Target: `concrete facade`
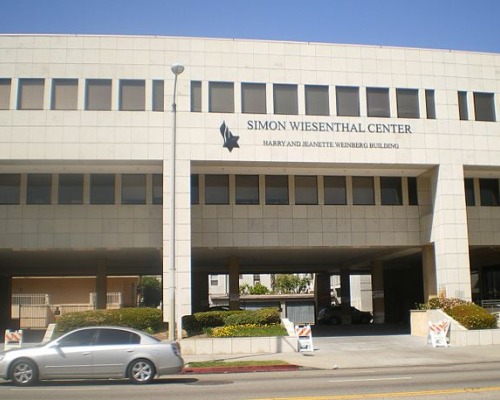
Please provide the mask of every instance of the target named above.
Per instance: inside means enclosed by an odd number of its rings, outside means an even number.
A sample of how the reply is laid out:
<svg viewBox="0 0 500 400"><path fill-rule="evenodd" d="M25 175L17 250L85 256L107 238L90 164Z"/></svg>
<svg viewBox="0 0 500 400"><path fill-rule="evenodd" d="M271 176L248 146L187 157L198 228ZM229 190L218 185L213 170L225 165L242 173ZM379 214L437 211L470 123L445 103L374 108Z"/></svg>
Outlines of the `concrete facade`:
<svg viewBox="0 0 500 400"><path fill-rule="evenodd" d="M168 37L1 35L0 44L0 174L17 176L18 200L0 206L0 273L4 276L61 274L103 276L111 274L162 273L165 295L175 279L177 319L202 305L192 303L192 289L211 274L228 272L229 264L240 273L317 272L337 273L341 270L371 274L374 260L396 269L417 254L424 272L422 291L431 296L442 290L450 297L472 299L471 268L497 264L493 249L500 246L498 192L500 173L500 104L500 55L469 52L311 43ZM170 176L173 76L170 67L176 62L186 66L177 83L175 278L170 269ZM51 175L50 204L28 204L31 174ZM92 202L93 174L113 175L114 188L112 205ZM59 191L66 174L82 175L81 201L64 205ZM238 204L239 175L257 176L257 203ZM287 196L279 205L270 201L272 182L267 176L285 176ZM344 177L345 203L329 203L331 177ZM396 178L397 203L386 202L386 178ZM143 193L137 203L134 176L140 174ZM54 98L60 87L68 103L60 107ZM222 191L212 176L225 176ZM205 197L227 192L227 199ZM75 90L75 95L64 91L66 83ZM5 183L6 193L12 193L12 183ZM170 319L168 304L164 303L166 320ZM248 89L259 89L255 98ZM465 202L472 194L473 204Z"/></svg>

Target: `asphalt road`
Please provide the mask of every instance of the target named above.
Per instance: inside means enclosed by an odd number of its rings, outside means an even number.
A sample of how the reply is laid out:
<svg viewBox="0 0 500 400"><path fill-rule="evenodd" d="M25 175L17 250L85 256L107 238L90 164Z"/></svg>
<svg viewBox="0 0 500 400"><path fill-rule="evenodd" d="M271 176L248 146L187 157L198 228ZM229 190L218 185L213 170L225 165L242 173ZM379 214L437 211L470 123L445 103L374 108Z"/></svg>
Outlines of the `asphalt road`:
<svg viewBox="0 0 500 400"><path fill-rule="evenodd" d="M404 399L468 400L473 399L500 399L500 362L489 363L405 368L389 368L330 370L304 370L293 372L279 372L227 374L183 375L163 378L150 385L139 386L130 384L126 381L46 382L32 388L18 388L4 382L0 383L0 400L58 400L117 399L124 400L133 399L162 400L166 399L213 400L286 399L303 400Z"/></svg>

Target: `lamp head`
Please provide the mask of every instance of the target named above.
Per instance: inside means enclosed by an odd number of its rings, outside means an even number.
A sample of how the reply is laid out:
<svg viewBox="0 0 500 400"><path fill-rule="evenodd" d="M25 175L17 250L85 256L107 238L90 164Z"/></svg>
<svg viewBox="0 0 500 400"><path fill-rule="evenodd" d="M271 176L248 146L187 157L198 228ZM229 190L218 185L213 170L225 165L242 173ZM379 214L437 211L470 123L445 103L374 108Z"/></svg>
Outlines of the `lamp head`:
<svg viewBox="0 0 500 400"><path fill-rule="evenodd" d="M179 64L174 64L173 66L172 64L171 70L176 76L180 74L184 71L185 67L183 65Z"/></svg>

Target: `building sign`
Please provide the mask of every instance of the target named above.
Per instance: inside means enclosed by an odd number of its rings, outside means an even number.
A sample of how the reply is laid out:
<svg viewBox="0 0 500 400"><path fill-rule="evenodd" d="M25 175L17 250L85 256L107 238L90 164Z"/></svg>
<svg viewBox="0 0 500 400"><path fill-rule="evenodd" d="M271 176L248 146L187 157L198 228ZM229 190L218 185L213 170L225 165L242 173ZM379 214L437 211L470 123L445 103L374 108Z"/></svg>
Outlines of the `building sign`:
<svg viewBox="0 0 500 400"><path fill-rule="evenodd" d="M365 125L361 123L335 122L321 122L299 121L276 121L272 120L268 121L250 120L247 123L247 130L274 131L290 131L313 132L355 133L381 133L404 134L412 134L411 126L409 124L377 123L372 123Z"/></svg>
<svg viewBox="0 0 500 400"><path fill-rule="evenodd" d="M277 120L248 120L246 124L247 131L259 132L302 133L325 133L329 134L348 133L403 135L413 134L412 126L408 124L392 123L357 123L338 121L325 122L323 121L299 121ZM262 145L268 147L289 147L332 148L367 149L399 149L399 143L395 142L389 142L357 140L342 141L332 135L322 140L305 140L287 139L283 137L278 137L271 139L263 139ZM223 147L226 147L230 152L235 148L239 148L238 142L239 136L233 135L224 121L220 127L220 132L223 138Z"/></svg>

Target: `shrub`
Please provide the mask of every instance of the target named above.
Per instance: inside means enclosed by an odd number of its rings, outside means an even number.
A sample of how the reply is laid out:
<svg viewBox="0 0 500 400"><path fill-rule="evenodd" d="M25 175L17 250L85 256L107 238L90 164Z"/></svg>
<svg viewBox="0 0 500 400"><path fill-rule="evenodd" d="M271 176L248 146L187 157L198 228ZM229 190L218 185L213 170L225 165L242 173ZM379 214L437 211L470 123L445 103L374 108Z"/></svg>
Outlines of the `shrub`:
<svg viewBox="0 0 500 400"><path fill-rule="evenodd" d="M262 325L276 324L280 323L280 315L277 309L270 308L269 308L252 311L250 310L228 316L225 321L225 326L234 325L245 325L249 324Z"/></svg>
<svg viewBox="0 0 500 400"><path fill-rule="evenodd" d="M447 312L448 314L466 328L471 330L476 329L493 329L497 327L497 321L495 317L483 308L475 304L462 304L454 307Z"/></svg>
<svg viewBox="0 0 500 400"><path fill-rule="evenodd" d="M163 316L161 310L154 308L122 308L124 309L102 310L97 310L68 313L60 316L57 322L57 330L62 333L82 327L91 326L101 326L106 325L130 327L151 333L158 333L163 327Z"/></svg>
<svg viewBox="0 0 500 400"><path fill-rule="evenodd" d="M258 337L267 336L286 336L287 334L286 329L282 325L278 324L265 325L249 324L242 325L233 325L213 328L208 331L210 337L249 337L254 336Z"/></svg>
<svg viewBox="0 0 500 400"><path fill-rule="evenodd" d="M198 312L192 315L183 316L183 328L189 336L195 335L212 328L237 325L256 325L260 326L267 325L280 324L281 321L278 309L268 308L269 309L251 310L219 311Z"/></svg>
<svg viewBox="0 0 500 400"><path fill-rule="evenodd" d="M429 302L419 306L422 309L442 309L447 314L466 328L471 330L478 329L493 329L497 327L497 321L495 317L483 308L469 301L455 298L447 298L437 297L429 300Z"/></svg>

